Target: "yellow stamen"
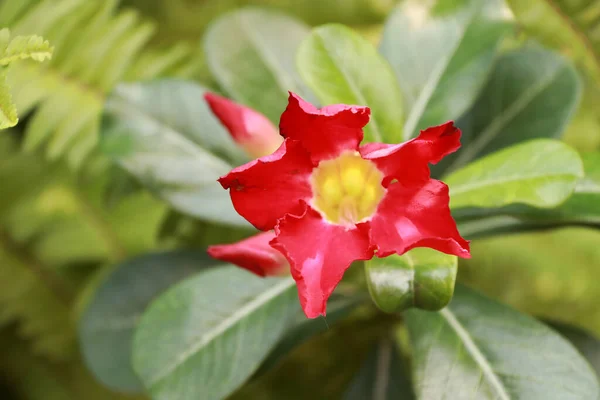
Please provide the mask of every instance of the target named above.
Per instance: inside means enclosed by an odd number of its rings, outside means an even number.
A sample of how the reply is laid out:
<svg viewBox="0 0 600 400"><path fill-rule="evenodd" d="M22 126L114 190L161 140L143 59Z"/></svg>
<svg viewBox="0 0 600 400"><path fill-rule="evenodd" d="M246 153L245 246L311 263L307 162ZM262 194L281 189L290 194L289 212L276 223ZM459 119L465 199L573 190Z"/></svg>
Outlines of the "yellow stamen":
<svg viewBox="0 0 600 400"><path fill-rule="evenodd" d="M371 161L363 159L357 152L347 152L334 159L321 162L313 172L311 178L311 183L313 188L314 198L312 204L325 218L331 222L339 224L354 224L367 219L374 213L386 190L381 185L383 175Z"/></svg>

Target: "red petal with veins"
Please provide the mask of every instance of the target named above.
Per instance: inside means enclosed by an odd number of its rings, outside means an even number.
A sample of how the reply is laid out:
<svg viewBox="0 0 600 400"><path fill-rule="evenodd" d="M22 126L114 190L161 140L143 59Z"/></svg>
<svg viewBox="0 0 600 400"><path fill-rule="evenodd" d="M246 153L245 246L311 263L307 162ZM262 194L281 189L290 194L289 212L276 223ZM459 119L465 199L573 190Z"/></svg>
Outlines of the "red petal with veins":
<svg viewBox="0 0 600 400"><path fill-rule="evenodd" d="M312 318L326 314L326 303L329 297L342 278L344 273L353 261L371 259L374 252L369 244L368 227L365 223L358 226L347 227L331 224L322 219L319 213L306 205L306 212L301 216L295 216L287 215L275 228L277 236L270 244L285 254L291 266L292 275L296 281L299 294L300 303L307 317Z"/></svg>
<svg viewBox="0 0 600 400"><path fill-rule="evenodd" d="M312 195L312 191L309 181L310 173L313 168L309 155L299 142L287 139L275 153L250 162L234 169L227 175L218 180L225 189L230 189L230 194L234 207L238 213L254 225L257 229L265 231L273 228L279 219L288 214L300 214L304 211L300 200L308 201Z"/></svg>
<svg viewBox="0 0 600 400"><path fill-rule="evenodd" d="M390 185L375 214L370 221L371 227L370 237L373 244L377 249L377 256L383 257L396 253L400 255L415 247L429 247L445 253L466 258L470 257L469 242L462 238L450 213L448 187L442 182L431 179L425 184L417 186L406 186L400 183L394 183Z"/></svg>
<svg viewBox="0 0 600 400"><path fill-rule="evenodd" d="M250 155L255 158L270 154L276 150L281 144L283 140L276 127L262 114L252 109L232 101L224 97L211 93L207 93L203 96L214 114L228 130L234 140Z"/></svg>
<svg viewBox="0 0 600 400"><path fill-rule="evenodd" d="M231 263L246 269L260 276L268 276L281 275L289 270L289 265L286 259L282 253L272 247L269 242L276 237L274 231L267 231L255 235L248 238L232 244L209 246L207 252L213 258Z"/></svg>
<svg viewBox="0 0 600 400"><path fill-rule="evenodd" d="M288 105L281 117L280 124L280 132L284 137L299 140L310 154L315 165L321 160L335 158L342 152L346 150L356 151L363 138L363 127L368 123L370 116L370 111L369 107L352 106L337 104L318 109L295 94L290 92Z"/></svg>
<svg viewBox="0 0 600 400"><path fill-rule="evenodd" d="M460 146L461 131L453 125L453 121L421 131L418 137L406 142L394 145L390 145L378 143L370 143L360 147L360 151L363 158L373 161L385 176L383 183L386 187L394 178L405 184L413 184L424 183L429 179L430 175L428 163L435 164L446 155L456 151Z"/></svg>

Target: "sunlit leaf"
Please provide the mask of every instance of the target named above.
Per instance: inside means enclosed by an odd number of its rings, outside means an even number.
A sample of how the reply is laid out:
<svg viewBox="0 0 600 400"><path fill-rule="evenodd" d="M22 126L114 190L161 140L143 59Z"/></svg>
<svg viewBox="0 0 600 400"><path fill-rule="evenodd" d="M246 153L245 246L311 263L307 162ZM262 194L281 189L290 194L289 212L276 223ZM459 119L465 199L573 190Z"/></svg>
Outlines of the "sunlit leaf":
<svg viewBox="0 0 600 400"><path fill-rule="evenodd" d="M544 139L538 139L510 147L478 160L451 174L444 180L450 188L450 207L454 209L465 207L499 207L516 203L545 208L550 208L558 205L567 199L572 193L578 180L584 175L582 162L577 152L562 142Z"/></svg>
<svg viewBox="0 0 600 400"><path fill-rule="evenodd" d="M300 47L297 58L299 72L308 85L314 92L322 104L340 103L369 106L372 114L370 122L365 128L365 141L370 142L399 142L402 138L403 108L401 94L395 77L387 61L382 58L368 41L345 26L331 24L314 29Z"/></svg>

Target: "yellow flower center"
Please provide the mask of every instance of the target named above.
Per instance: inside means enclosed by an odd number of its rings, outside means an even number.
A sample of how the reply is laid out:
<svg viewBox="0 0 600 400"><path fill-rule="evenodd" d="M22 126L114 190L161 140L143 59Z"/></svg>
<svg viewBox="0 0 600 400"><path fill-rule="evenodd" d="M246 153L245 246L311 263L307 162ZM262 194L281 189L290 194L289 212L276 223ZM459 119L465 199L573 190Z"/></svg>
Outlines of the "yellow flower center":
<svg viewBox="0 0 600 400"><path fill-rule="evenodd" d="M312 206L322 214L324 218L333 223L340 224L355 224L370 217L375 211L386 190L381 185L383 175L371 161L363 159L358 152L346 152L337 158L320 162L311 174L311 182L314 195Z"/></svg>

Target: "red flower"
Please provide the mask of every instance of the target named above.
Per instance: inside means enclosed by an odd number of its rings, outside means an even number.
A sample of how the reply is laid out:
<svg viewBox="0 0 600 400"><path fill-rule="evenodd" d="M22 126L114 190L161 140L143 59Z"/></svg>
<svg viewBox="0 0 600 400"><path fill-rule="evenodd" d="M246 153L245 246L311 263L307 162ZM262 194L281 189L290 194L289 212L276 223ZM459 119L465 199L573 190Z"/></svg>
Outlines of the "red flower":
<svg viewBox="0 0 600 400"><path fill-rule="evenodd" d="M333 105L318 109L291 92L289 103L281 118L280 131L285 140L274 153L236 168L218 180L225 189L229 189L233 205L239 213L260 230L275 230L275 236L269 244L286 256L298 287L300 302L307 317L311 318L325 314L327 300L353 261L404 253L415 247L426 247L463 257L470 257L468 242L461 237L450 214L448 188L444 183L430 178L428 163L435 163L459 147L460 131L451 122L422 131L419 137L398 145L371 143L360 146L363 136L363 127L369 122L370 112L368 107Z"/></svg>
<svg viewBox="0 0 600 400"><path fill-rule="evenodd" d="M250 108L243 106L228 99L212 93L206 93L204 97L213 113L227 129L236 143L241 147L253 158L259 157L270 154L280 146L283 140L275 126L262 114Z"/></svg>
<svg viewBox="0 0 600 400"><path fill-rule="evenodd" d="M251 237L233 244L221 245L216 245L208 247L208 253L211 257L237 265L250 271L260 276L274 276L287 274L289 270L289 265L283 254L273 248L269 242L275 238L275 234L272 230L267 232L262 232Z"/></svg>

